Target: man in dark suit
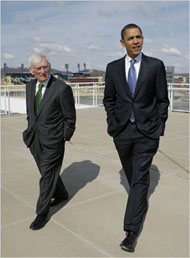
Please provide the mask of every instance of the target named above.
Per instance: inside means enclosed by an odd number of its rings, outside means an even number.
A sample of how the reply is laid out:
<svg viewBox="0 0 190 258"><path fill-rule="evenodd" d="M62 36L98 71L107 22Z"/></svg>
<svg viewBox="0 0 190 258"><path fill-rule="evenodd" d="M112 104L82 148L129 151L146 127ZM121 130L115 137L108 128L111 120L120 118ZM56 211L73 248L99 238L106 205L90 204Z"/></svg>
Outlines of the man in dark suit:
<svg viewBox="0 0 190 258"><path fill-rule="evenodd" d="M23 139L25 143L30 150L34 158L40 173L41 174L39 196L37 203L36 210L37 216L30 226L31 230L37 230L45 226L50 218L48 214L50 206L53 206L64 200L68 199L68 194L59 174L61 168L64 152L65 141L69 141L74 133L75 128L76 114L73 96L71 87L67 85L50 74L51 67L47 59L44 55L36 54L29 58L30 68L30 73L37 78L26 84L26 99L28 128L23 133Z"/></svg>
<svg viewBox="0 0 190 258"><path fill-rule="evenodd" d="M112 62L107 65L105 84L105 90L103 102L107 113L108 133L112 136L122 164L126 176L129 184L130 188L124 221L124 231L126 231L126 237L121 244L121 248L126 251L134 252L139 232L142 226L142 223L148 208L147 196L149 185L149 171L153 157L156 153L159 145L159 137L164 134L165 123L168 116L168 107L169 103L165 68L163 62L155 58L146 56L141 52L143 44L143 37L141 28L134 24L128 24L121 30L121 45L126 48L127 55L120 59Z"/></svg>

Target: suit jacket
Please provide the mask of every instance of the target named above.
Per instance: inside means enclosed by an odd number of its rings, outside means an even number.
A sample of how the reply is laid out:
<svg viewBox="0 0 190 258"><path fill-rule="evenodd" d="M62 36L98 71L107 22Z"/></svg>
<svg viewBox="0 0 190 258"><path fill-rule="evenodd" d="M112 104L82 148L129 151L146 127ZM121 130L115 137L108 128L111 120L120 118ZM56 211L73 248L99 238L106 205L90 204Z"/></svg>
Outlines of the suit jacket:
<svg viewBox="0 0 190 258"><path fill-rule="evenodd" d="M27 115L28 125L27 129L23 133L23 139L28 148L31 144L35 134L38 134L38 139L39 137L41 143L54 147L62 141L66 140L70 140L75 130L76 114L73 96L71 87L67 85L63 82L57 79L51 75L51 76L46 89L44 95L40 104L39 110L37 116L35 113L34 101L35 97L36 80L29 81L26 86L26 97Z"/></svg>
<svg viewBox="0 0 190 258"><path fill-rule="evenodd" d="M105 89L103 102L107 113L108 132L111 136L115 137L123 130L127 123L133 109L136 124L141 133L154 139L164 134L165 125L168 115L168 107L169 103L165 68L163 62L155 58L149 57L142 54L142 58L134 96L134 97L131 96L125 73L125 57L107 64L105 83Z"/></svg>

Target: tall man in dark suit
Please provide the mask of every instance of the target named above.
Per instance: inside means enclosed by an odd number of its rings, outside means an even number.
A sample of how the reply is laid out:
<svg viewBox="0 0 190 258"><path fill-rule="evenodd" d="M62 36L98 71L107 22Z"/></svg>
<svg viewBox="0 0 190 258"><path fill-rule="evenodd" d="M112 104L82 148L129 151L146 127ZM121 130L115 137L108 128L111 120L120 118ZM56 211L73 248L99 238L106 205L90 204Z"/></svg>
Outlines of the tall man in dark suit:
<svg viewBox="0 0 190 258"><path fill-rule="evenodd" d="M165 68L163 62L155 58L145 56L141 51L143 44L143 37L141 28L134 24L128 24L121 30L121 45L126 48L127 55L120 59L112 62L107 65L105 84L105 93L103 102L107 113L108 133L112 136L128 181L130 188L124 221L124 231L127 232L126 237L121 244L121 248L130 252L134 252L139 232L148 207L147 196L149 185L149 171L153 157L156 153L159 145L159 137L164 134L165 123L168 116L168 106L169 104Z"/></svg>
<svg viewBox="0 0 190 258"><path fill-rule="evenodd" d="M76 114L73 96L71 87L67 85L50 74L51 67L47 59L44 55L36 54L29 58L30 68L30 73L37 78L26 84L26 99L27 113L28 127L23 133L23 139L25 143L30 150L35 160L41 176L40 181L40 191L36 209L37 216L30 226L31 230L37 230L45 226L49 218L48 214L50 206L55 205L68 198L68 193L59 175L62 163L64 152L65 141L69 141L73 134L75 129Z"/></svg>

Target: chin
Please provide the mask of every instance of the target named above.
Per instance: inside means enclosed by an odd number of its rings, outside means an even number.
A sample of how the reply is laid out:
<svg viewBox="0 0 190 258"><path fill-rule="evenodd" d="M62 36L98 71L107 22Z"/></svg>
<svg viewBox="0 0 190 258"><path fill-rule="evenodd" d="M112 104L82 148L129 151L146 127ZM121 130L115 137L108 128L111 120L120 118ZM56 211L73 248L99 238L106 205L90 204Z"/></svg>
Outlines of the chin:
<svg viewBox="0 0 190 258"><path fill-rule="evenodd" d="M137 53L133 53L134 58L138 56L140 53L141 52L135 52Z"/></svg>
<svg viewBox="0 0 190 258"><path fill-rule="evenodd" d="M42 83L48 79L48 77L46 78L40 78L40 82L42 82Z"/></svg>

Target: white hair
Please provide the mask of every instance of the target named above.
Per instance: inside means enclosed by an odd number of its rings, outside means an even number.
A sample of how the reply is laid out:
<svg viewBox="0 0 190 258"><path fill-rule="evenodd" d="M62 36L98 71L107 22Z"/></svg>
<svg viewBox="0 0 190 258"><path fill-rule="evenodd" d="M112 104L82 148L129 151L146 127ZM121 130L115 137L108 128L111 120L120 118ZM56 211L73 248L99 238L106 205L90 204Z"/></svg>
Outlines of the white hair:
<svg viewBox="0 0 190 258"><path fill-rule="evenodd" d="M47 59L49 66L50 64L47 58L44 54L38 53L35 54L29 57L29 63L30 67L31 67L36 64L40 62L42 59L43 58L45 57Z"/></svg>

